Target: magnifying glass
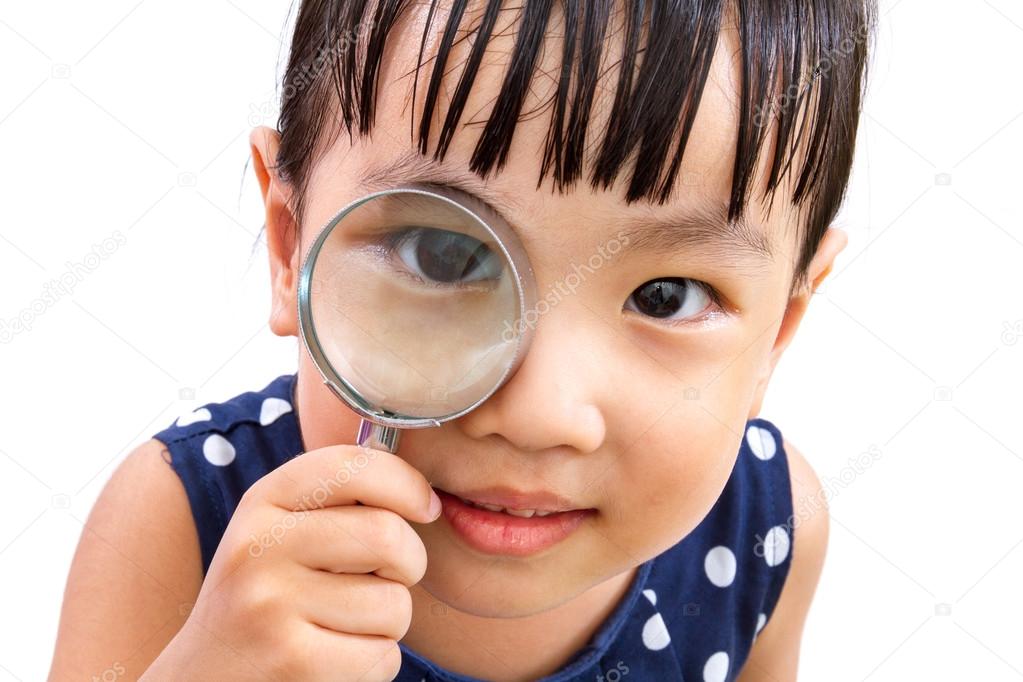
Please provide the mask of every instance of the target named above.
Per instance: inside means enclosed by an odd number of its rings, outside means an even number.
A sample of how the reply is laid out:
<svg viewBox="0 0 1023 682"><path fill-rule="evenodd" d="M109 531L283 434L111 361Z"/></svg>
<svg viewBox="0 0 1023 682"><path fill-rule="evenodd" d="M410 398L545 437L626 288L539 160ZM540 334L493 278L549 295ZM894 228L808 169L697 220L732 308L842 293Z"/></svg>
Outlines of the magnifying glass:
<svg viewBox="0 0 1023 682"><path fill-rule="evenodd" d="M312 359L327 386L361 417L356 444L396 453L402 429L436 426L466 414L490 397L518 368L530 344L533 324L526 324L536 296L534 277L526 253L511 227L485 204L441 187L412 184L369 194L346 205L324 227L310 246L300 271L298 289L300 333Z"/></svg>

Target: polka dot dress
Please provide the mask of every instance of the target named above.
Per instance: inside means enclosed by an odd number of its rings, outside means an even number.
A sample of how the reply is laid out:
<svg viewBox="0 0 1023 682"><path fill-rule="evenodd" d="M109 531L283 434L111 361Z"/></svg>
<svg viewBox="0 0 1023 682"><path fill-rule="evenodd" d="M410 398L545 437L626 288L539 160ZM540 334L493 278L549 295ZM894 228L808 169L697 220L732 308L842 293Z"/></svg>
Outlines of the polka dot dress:
<svg viewBox="0 0 1023 682"><path fill-rule="evenodd" d="M733 470L722 492L707 516L679 543L641 565L626 594L587 644L556 672L541 682L588 682L648 681L724 682L736 679L758 635L770 620L789 569L794 545L793 511L788 465L779 428L766 419L756 418L747 422ZM153 437L162 441L170 452L172 465L185 486L200 540L204 574L244 491L265 474L304 451L293 401L296 374L278 376L261 390L243 393L225 402L205 405L180 417ZM403 659L397 682L480 682L441 667L400 643Z"/></svg>
<svg viewBox="0 0 1023 682"><path fill-rule="evenodd" d="M152 436L165 444L170 453L171 465L184 484L199 537L204 573L208 570L211 560L243 493L257 480L304 450L293 406L294 374L278 376L261 390L243 393L225 402L206 405L180 416L169 426Z"/></svg>

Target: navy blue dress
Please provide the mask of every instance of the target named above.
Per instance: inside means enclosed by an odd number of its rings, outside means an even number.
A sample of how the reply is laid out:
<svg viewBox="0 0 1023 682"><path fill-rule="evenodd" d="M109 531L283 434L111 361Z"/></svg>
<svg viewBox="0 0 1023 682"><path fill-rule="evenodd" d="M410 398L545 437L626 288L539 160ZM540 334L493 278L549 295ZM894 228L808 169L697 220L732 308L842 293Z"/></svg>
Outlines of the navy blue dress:
<svg viewBox="0 0 1023 682"><path fill-rule="evenodd" d="M748 421L734 468L720 496L706 517L679 543L641 565L624 597L585 647L555 673L541 679L545 682L583 682L654 681L723 682L737 677L761 628L771 617L790 567L793 547L793 507L787 458L780 431L768 420L757 418ZM265 474L304 451L293 399L295 373L277 377L260 390L246 392L220 403L211 403L186 414L153 436L168 447L172 466L184 484L198 532L205 575L228 522L245 490ZM479 682L474 678L445 670L399 642L404 660L397 681Z"/></svg>

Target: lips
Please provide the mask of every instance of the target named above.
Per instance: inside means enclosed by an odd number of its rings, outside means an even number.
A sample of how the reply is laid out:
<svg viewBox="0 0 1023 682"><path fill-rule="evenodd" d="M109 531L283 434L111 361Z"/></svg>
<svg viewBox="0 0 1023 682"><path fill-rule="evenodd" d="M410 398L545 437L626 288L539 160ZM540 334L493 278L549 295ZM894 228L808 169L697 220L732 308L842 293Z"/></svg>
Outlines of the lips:
<svg viewBox="0 0 1023 682"><path fill-rule="evenodd" d="M563 496L549 491L540 491L528 492L502 486L495 486L461 491L449 490L443 491L460 498L463 502L492 511L502 511L519 517L543 516L555 513L584 509L588 509Z"/></svg>
<svg viewBox="0 0 1023 682"><path fill-rule="evenodd" d="M495 489L470 493L479 497L504 501L515 500L515 504L535 504L541 507L539 515L535 509L512 508L506 512L489 510L472 502L463 502L462 498L435 487L442 504L442 515L451 529L469 547L486 554L519 557L531 556L550 548L566 539L597 512L594 508L580 509L551 493L528 493Z"/></svg>

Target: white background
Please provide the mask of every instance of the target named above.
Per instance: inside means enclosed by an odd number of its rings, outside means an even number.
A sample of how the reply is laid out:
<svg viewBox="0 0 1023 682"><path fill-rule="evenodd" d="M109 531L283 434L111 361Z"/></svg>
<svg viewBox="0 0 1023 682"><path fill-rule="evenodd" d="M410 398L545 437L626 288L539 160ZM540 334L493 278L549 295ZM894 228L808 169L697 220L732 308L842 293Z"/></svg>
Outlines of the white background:
<svg viewBox="0 0 1023 682"><path fill-rule="evenodd" d="M904 0L884 3L853 181L840 223L851 239L776 373L763 412L807 455L832 495L831 547L803 640L800 680L1011 680L1022 678L1023 442L1019 377L1023 368L1023 175L1019 164L1023 145L1023 6L1011 0ZM269 289L258 188L247 165L247 133L255 124L276 124L275 87L290 2L107 0L101 2L3 3L0 20L0 325L30 309L49 281L64 276L117 230L126 240L51 305L31 313L31 329L0 343L0 682L46 678L67 570L88 510L115 466L134 446L191 408L264 385L264 380L295 369L296 341L276 338L268 331ZM872 448L878 456L866 468L850 464Z"/></svg>

